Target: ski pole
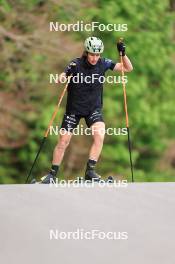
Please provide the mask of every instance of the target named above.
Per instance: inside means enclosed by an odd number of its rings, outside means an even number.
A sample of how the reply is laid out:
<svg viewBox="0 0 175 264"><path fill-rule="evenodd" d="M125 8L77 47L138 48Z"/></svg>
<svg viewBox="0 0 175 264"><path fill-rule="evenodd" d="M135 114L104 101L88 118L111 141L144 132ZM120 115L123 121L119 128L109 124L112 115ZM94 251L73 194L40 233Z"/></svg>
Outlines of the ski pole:
<svg viewBox="0 0 175 264"><path fill-rule="evenodd" d="M32 173L34 167L39 156L39 155L48 135L50 127L52 124L55 118L58 111L63 98L68 86L69 82L70 82L70 78L73 76L71 74L69 77L68 75L68 80L66 84L64 89L63 90L59 99L58 102L57 106L56 106L49 123L47 128L44 134L44 136L41 143L38 151L35 158L31 168L28 175L26 179L26 182L24 183L27 183Z"/></svg>
<svg viewBox="0 0 175 264"><path fill-rule="evenodd" d="M132 160L132 157L131 142L129 126L129 122L127 106L127 103L126 88L124 80L123 82L124 78L124 70L123 63L122 52L120 52L121 71L122 77L123 94L124 96L124 105L126 120L126 124L128 139L128 147L130 160L131 174L132 178L132 182L134 182L133 163ZM120 37L119 42L121 42L124 40L121 38Z"/></svg>

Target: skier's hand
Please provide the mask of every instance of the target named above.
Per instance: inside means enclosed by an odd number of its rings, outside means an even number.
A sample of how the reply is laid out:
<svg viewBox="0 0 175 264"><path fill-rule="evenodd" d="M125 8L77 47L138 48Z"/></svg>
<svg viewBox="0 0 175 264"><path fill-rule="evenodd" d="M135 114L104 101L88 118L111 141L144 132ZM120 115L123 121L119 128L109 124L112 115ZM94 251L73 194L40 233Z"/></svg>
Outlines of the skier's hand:
<svg viewBox="0 0 175 264"><path fill-rule="evenodd" d="M67 66L66 71L66 75L67 77L73 74L74 74L75 70L76 64L75 62L72 62Z"/></svg>
<svg viewBox="0 0 175 264"><path fill-rule="evenodd" d="M118 42L117 43L117 50L118 48L119 55L125 56L125 50L126 46L124 42L123 43L123 38L120 38Z"/></svg>

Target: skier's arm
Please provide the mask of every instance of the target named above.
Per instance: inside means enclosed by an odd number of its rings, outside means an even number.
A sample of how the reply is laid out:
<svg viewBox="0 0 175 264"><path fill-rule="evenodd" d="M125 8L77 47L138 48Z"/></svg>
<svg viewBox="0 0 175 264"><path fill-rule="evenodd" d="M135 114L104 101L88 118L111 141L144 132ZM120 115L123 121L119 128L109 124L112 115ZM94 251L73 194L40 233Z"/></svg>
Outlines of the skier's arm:
<svg viewBox="0 0 175 264"><path fill-rule="evenodd" d="M66 68L65 68L64 72L61 73L58 78L58 84L61 83L66 83L67 79L68 81L68 76L72 75L75 70L76 63L73 61L72 60Z"/></svg>
<svg viewBox="0 0 175 264"><path fill-rule="evenodd" d="M59 82L61 82L65 83L69 76L73 75L75 72L75 68L76 64L74 60L73 59L65 69L64 72L61 73L59 77Z"/></svg>
<svg viewBox="0 0 175 264"><path fill-rule="evenodd" d="M123 58L123 68L124 72L131 72L133 69L133 67L131 62L129 58L125 55L126 56L121 57ZM121 73L122 68L122 64L120 63L116 63L115 68L114 66L114 71L120 71Z"/></svg>
<svg viewBox="0 0 175 264"><path fill-rule="evenodd" d="M124 43L122 38L121 37L117 43L117 49L119 53L120 56L122 56L123 64L123 68L124 72L129 72L133 70L133 67L131 62L129 58L125 55L125 51L126 47L125 43ZM122 71L122 65L121 63L117 63L114 68L115 71Z"/></svg>

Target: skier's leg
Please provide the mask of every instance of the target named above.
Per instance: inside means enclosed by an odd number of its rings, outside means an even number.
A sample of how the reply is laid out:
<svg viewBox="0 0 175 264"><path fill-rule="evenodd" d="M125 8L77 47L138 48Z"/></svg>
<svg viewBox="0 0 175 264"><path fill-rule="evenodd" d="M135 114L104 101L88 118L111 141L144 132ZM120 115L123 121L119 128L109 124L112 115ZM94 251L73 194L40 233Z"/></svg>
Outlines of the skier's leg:
<svg viewBox="0 0 175 264"><path fill-rule="evenodd" d="M47 175L42 178L41 177L42 183L43 183L47 184L54 180L55 183L57 172L58 174L59 167L61 163L64 156L65 151L69 144L72 136L72 133L68 132L65 130L64 129L64 134L60 134L60 137L56 146L55 147L53 154L52 166L50 171L48 175Z"/></svg>
<svg viewBox="0 0 175 264"><path fill-rule="evenodd" d="M65 114L63 119L60 131L60 137L56 146L55 147L53 154L52 166L50 171L49 174L42 178L42 183L49 183L51 178L52 179L55 181L57 173L58 173L59 169L59 167L63 159L65 151L69 144L72 136L73 134L73 129L78 125L80 118L79 116L75 116L74 114L67 115L69 114Z"/></svg>
<svg viewBox="0 0 175 264"><path fill-rule="evenodd" d="M105 133L105 126L104 122L103 122L99 121L101 122L96 122L91 126L93 139L93 143L90 150L89 155L89 160L88 160L85 174L85 178L86 180L95 179L98 181L100 180L101 176L96 173L95 170L95 166L97 162L99 157L102 150Z"/></svg>
<svg viewBox="0 0 175 264"><path fill-rule="evenodd" d="M98 160L102 150L103 144L105 133L105 123L103 122L96 122L91 126L92 132L93 142L90 151L89 155L89 159L96 160L96 161Z"/></svg>
<svg viewBox="0 0 175 264"><path fill-rule="evenodd" d="M71 138L73 134L73 129L76 128L80 120L80 116L77 116L73 114L64 114L64 116L61 127L60 132L60 138L55 148L53 153L53 157L52 164L59 166L61 163L63 159L65 151L70 142Z"/></svg>
<svg viewBox="0 0 175 264"><path fill-rule="evenodd" d="M64 134L61 134L57 144L55 147L53 154L53 157L52 164L59 166L61 163L63 159L65 151L69 144L72 136L72 133L65 131Z"/></svg>

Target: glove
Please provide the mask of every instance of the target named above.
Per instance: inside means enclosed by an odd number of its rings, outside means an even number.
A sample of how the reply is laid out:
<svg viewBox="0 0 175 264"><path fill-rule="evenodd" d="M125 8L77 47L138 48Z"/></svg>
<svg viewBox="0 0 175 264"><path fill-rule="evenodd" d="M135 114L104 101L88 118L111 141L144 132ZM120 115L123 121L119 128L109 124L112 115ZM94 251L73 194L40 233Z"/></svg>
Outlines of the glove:
<svg viewBox="0 0 175 264"><path fill-rule="evenodd" d="M125 56L125 49L126 47L124 41L123 43L123 38L120 38L118 42L117 43L117 50L118 48L119 55Z"/></svg>
<svg viewBox="0 0 175 264"><path fill-rule="evenodd" d="M65 70L66 75L67 77L74 73L75 71L76 63L72 61L67 67Z"/></svg>

